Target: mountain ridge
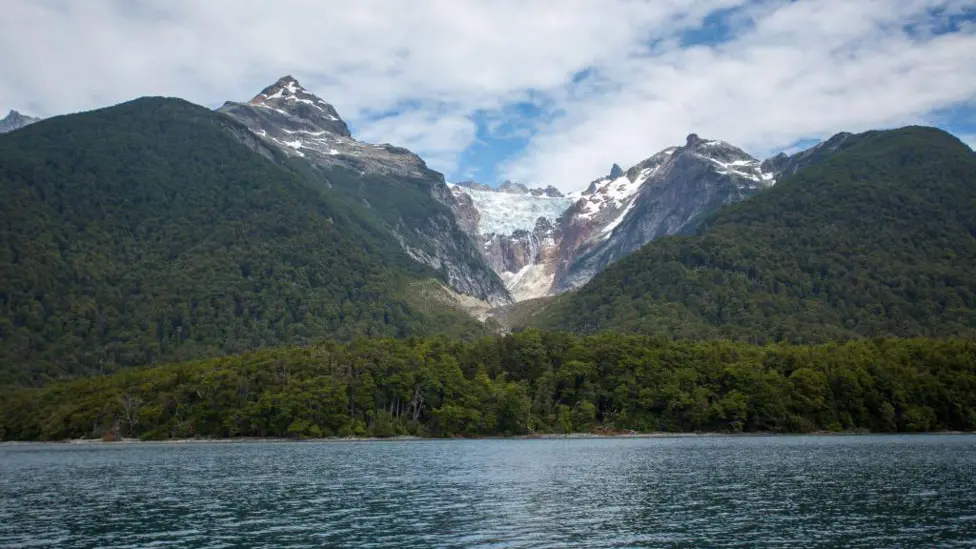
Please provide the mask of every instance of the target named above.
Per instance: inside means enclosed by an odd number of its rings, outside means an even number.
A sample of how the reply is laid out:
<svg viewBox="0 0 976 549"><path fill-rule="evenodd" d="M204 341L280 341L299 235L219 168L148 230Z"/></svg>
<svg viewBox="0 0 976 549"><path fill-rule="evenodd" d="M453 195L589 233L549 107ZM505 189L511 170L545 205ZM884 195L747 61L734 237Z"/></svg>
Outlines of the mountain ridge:
<svg viewBox="0 0 976 549"><path fill-rule="evenodd" d="M808 342L875 336L973 337L976 321L976 221L976 154L955 137L934 128L911 126L902 129L838 135L832 153L827 146L784 159L801 163L819 154L819 161L801 168L755 198L725 207L703 220L698 235L661 238L608 267L574 294L565 294L532 315L526 325L588 333L608 329L693 338L729 337L742 340Z"/></svg>
<svg viewBox="0 0 976 549"><path fill-rule="evenodd" d="M624 170L614 163L608 175L594 180L582 191L565 194L567 208L561 212L543 208L535 209L526 194L527 187L509 182L495 190L472 181L454 185L455 195L469 195L480 215L479 234L472 235L481 239L483 252L517 301L562 293L580 286L609 264L657 237L689 230L699 218L726 204L745 199L774 184L776 175L763 169L762 163L739 149L721 141L703 139L690 133L684 146L669 147Z"/></svg>

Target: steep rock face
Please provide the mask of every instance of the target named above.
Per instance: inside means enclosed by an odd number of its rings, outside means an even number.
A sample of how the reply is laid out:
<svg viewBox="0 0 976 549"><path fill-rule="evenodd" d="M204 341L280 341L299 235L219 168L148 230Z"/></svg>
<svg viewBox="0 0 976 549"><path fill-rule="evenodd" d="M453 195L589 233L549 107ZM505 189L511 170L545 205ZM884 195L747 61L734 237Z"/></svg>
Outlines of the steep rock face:
<svg viewBox="0 0 976 549"><path fill-rule="evenodd" d="M0 120L0 133L5 133L19 129L40 120L40 118L25 115L15 110L11 110L6 117Z"/></svg>
<svg viewBox="0 0 976 549"><path fill-rule="evenodd" d="M227 102L217 110L245 124L263 142L274 146L288 155L308 161L331 191L343 192L368 209L379 224L393 235L410 257L441 272L445 280L454 290L498 306L512 301L499 276L490 268L471 235L476 231L480 215L471 200L452 194L440 173L430 170L421 158L406 149L387 144L375 145L355 140L333 106L305 89L291 76L286 75L245 103Z"/></svg>
<svg viewBox="0 0 976 549"><path fill-rule="evenodd" d="M759 161L739 149L721 141L706 140L691 133L683 147L669 148L630 168L623 177L596 181L590 187L595 190L584 197L576 206L575 214L563 226L560 259L553 291L557 293L581 286L608 265L658 237L691 231L702 217L724 205L743 200L775 183L774 174L763 170Z"/></svg>

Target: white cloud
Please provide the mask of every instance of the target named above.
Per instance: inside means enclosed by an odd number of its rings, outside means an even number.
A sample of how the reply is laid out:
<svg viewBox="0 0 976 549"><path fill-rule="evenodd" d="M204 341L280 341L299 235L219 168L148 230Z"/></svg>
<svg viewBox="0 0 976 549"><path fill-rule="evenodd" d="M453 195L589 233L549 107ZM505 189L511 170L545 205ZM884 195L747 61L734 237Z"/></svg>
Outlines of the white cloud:
<svg viewBox="0 0 976 549"><path fill-rule="evenodd" d="M837 131L920 121L932 109L976 97L976 75L971 67L976 46L976 27L964 24L955 34L934 36L928 30L941 17L928 15L931 7L960 11L967 1L887 0L765 0L745 6L745 0L565 0L555 10L549 1L365 0L343 3L313 1L197 0L90 0L82 3L47 0L6 0L0 30L0 107L47 115L99 107L143 95L173 95L213 107L228 99L244 100L286 72L334 104L362 138L410 147L437 169L455 170L459 153L476 142L475 113L487 119L489 134L527 137L530 145L507 165L505 175L575 189L607 170L611 162L632 163L695 132L735 143L757 153ZM717 9L737 8L734 40L712 47L681 48L679 37ZM544 116L525 120L512 105L525 101L538 105ZM900 29L907 21L920 25L913 39ZM589 68L590 77L574 83L573 76Z"/></svg>
<svg viewBox="0 0 976 549"><path fill-rule="evenodd" d="M613 160L627 166L667 146L683 143L687 132L725 140L761 155L805 138L824 137L841 130L855 131L923 122L932 109L976 98L976 73L973 68L976 34L970 31L917 39L906 34L900 27L911 20L931 24L927 11L935 2L893 2L860 0L782 3L754 13L755 23L731 41L712 48L670 48L647 57L616 64L603 70L612 80L629 83L617 91L565 102L566 116L539 132L526 151L508 166L508 174L521 179L534 180L572 189L605 172Z"/></svg>

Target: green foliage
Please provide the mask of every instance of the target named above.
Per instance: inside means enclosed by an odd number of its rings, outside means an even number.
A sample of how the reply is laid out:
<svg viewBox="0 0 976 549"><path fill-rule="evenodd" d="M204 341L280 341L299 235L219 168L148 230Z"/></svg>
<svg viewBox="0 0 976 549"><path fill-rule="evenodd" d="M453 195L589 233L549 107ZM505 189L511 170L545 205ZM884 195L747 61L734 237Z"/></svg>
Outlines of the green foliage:
<svg viewBox="0 0 976 549"><path fill-rule="evenodd" d="M420 306L404 291L410 281L438 276L409 259L392 238L338 192L331 192L317 179L302 173L269 148L256 155L257 144L244 127L222 115L176 99L144 98L111 108L51 119L0 137L0 293L0 384L37 384L54 377L113 371L122 367L234 353L286 343L304 344L327 337L347 340L360 335L402 337L446 331L459 338L485 334L483 327L456 311Z"/></svg>
<svg viewBox="0 0 976 549"><path fill-rule="evenodd" d="M586 333L613 330L687 338L728 338L759 343L767 341L816 342L878 336L919 337L973 336L976 331L976 155L954 137L935 129L913 127L858 135L846 149L784 180L752 199L723 209L706 221L698 236L662 238L612 265L577 292L564 295L522 322L530 326Z"/></svg>
<svg viewBox="0 0 976 549"><path fill-rule="evenodd" d="M113 375L57 382L42 388L9 390L0 394L0 440L52 440L109 435L158 439L189 437L286 437L423 435L428 436L462 436L626 430L755 432L976 430L976 341L869 339L815 346L755 345L727 341L691 342L610 333L587 337L529 331L518 334L466 342L441 338L361 339L348 344L327 343L309 347L266 350L242 355L147 368L128 369Z"/></svg>

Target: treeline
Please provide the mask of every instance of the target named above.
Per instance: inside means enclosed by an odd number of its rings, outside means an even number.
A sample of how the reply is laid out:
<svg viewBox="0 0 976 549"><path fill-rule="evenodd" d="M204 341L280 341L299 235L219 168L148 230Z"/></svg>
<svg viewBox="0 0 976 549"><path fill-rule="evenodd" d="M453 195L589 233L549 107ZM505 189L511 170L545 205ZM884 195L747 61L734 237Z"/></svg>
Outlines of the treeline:
<svg viewBox="0 0 976 549"><path fill-rule="evenodd" d="M305 437L371 435L465 436L629 430L644 431L802 432L818 430L896 432L976 429L976 341L879 339L813 346L770 345L760 346L728 341L691 342L617 334L582 337L567 334L529 331L470 342L446 339L361 339L346 345L329 343L311 347L268 350L244 355L118 372L114 375L56 383L42 388L9 390L0 394L0 440L55 440L86 437L135 437L155 439L195 437Z"/></svg>

